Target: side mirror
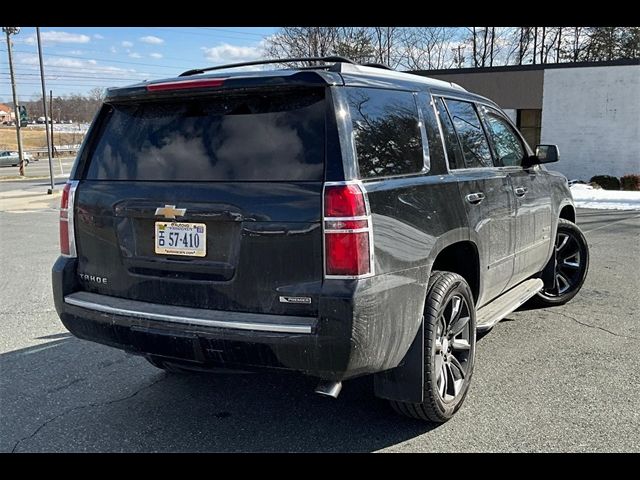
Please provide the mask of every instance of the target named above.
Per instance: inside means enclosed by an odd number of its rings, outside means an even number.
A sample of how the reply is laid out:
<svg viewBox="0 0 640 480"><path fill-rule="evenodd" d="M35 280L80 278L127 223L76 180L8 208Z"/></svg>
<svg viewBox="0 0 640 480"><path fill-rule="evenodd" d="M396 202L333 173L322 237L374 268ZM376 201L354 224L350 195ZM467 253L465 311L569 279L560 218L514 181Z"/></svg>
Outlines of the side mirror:
<svg viewBox="0 0 640 480"><path fill-rule="evenodd" d="M532 164L541 164L557 162L559 159L559 151L557 145L537 145L536 148L535 156L530 159Z"/></svg>

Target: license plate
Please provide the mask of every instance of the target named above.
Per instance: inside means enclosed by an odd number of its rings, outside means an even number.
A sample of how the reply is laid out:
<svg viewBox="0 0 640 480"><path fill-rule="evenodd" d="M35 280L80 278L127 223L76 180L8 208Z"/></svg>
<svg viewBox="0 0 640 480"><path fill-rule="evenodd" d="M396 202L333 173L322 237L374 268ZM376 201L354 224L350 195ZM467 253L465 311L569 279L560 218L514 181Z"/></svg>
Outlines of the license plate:
<svg viewBox="0 0 640 480"><path fill-rule="evenodd" d="M206 254L206 225L199 223L163 222L155 222L155 254L175 255L204 257Z"/></svg>

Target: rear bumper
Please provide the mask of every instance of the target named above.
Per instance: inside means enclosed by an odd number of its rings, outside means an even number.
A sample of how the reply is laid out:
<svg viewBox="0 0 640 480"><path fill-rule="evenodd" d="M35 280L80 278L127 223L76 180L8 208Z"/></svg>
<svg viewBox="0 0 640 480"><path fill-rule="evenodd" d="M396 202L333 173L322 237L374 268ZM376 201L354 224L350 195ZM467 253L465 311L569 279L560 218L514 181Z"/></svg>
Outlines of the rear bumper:
<svg viewBox="0 0 640 480"><path fill-rule="evenodd" d="M383 275L358 281L352 280L326 282L318 307L319 317L301 317L206 310L134 301L80 291L76 278L76 260L60 257L52 269L52 280L56 309L65 327L76 336L141 355L152 355L209 366L235 368L255 367L294 370L325 379L337 381L365 374L383 371L398 365L418 329L423 305L419 302L421 285L412 275Z"/></svg>

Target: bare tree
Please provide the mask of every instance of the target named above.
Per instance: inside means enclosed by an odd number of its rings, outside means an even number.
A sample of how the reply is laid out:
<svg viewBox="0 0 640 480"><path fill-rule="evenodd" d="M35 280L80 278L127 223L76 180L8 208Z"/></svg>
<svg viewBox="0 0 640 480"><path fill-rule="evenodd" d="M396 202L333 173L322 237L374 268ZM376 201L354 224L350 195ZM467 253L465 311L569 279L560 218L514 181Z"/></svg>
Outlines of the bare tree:
<svg viewBox="0 0 640 480"><path fill-rule="evenodd" d="M507 29L505 33L505 43L507 51L504 61L506 65L511 64L512 57L514 59L513 63L521 66L528 54L532 38L531 34L532 30L531 27L515 27L517 28Z"/></svg>
<svg viewBox="0 0 640 480"><path fill-rule="evenodd" d="M105 94L105 90L103 88L99 87L94 87L88 91L88 98L97 102L102 102L104 98Z"/></svg>
<svg viewBox="0 0 640 480"><path fill-rule="evenodd" d="M404 29L401 39L402 47L402 65L411 70L421 70L451 68L455 63L455 60L452 49L463 46L453 41L456 33L456 29L444 27L423 27L419 28L408 28ZM459 65L463 62L459 57Z"/></svg>
<svg viewBox="0 0 640 480"><path fill-rule="evenodd" d="M473 49L473 60L474 66L478 67L493 66L494 61L498 52L496 40L496 27L484 27L478 30L475 26L470 29L471 36L470 39Z"/></svg>
<svg viewBox="0 0 640 480"><path fill-rule="evenodd" d="M402 29L399 27L372 27L371 30L372 43L374 47L375 54L374 61L394 68L398 66L401 60L399 53L399 45L401 42L401 33Z"/></svg>
<svg viewBox="0 0 640 480"><path fill-rule="evenodd" d="M321 57L333 54L338 43L340 27L283 27L274 35L268 38L265 48L265 53L269 56L278 58L295 57ZM313 62L302 62L311 66Z"/></svg>

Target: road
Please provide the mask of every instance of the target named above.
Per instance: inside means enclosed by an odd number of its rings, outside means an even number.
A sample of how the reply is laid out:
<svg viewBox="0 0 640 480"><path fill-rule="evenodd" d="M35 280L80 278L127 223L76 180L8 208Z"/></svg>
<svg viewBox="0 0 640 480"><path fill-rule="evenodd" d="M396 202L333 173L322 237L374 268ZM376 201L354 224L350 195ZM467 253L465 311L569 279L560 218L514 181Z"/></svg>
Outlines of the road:
<svg viewBox="0 0 640 480"><path fill-rule="evenodd" d="M168 375L148 364L144 359L70 336L57 318L52 301L49 269L58 255L56 199L50 197L27 208L0 211L0 261L3 267L0 282L0 451L36 452L259 451L415 452L578 451L640 451L640 326L638 293L640 289L640 212L582 210L578 220L591 246L591 269L581 293L568 305L551 309L514 312L479 340L474 378L466 403L450 422L438 427L396 416L384 401L373 397L370 377L347 382L337 401L313 394L314 380L295 375L256 374L244 375Z"/></svg>
<svg viewBox="0 0 640 480"><path fill-rule="evenodd" d="M48 158L44 157L37 161L30 162L25 169L25 176L31 178L49 178L50 176ZM53 173L56 178L66 175L68 176L74 161L75 157L61 157L60 159L56 158L53 159ZM9 177L12 178L18 177L19 173L19 167L4 166L0 168L0 179Z"/></svg>

